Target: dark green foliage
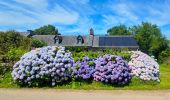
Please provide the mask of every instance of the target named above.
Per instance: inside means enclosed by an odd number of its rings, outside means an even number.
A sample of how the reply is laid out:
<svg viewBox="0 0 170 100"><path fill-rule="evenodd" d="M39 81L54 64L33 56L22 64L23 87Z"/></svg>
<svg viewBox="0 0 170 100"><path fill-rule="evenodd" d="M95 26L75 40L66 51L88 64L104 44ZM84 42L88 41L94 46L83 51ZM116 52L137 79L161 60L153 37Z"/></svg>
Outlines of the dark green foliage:
<svg viewBox="0 0 170 100"><path fill-rule="evenodd" d="M135 33L135 38L137 41L141 50L146 53L150 55L154 55L157 59L160 53L168 48L168 42L164 36L162 35L160 30L157 25L146 22L143 22L141 25L135 26L132 28L131 29L132 32Z"/></svg>
<svg viewBox="0 0 170 100"><path fill-rule="evenodd" d="M69 46L71 47L66 47L66 50L68 50L72 52L77 52L88 51L88 47L84 46L76 46L78 47L74 46Z"/></svg>
<svg viewBox="0 0 170 100"><path fill-rule="evenodd" d="M120 26L115 26L107 30L107 33L109 33L109 35L132 35L129 31L127 27L124 25L118 25Z"/></svg>
<svg viewBox="0 0 170 100"><path fill-rule="evenodd" d="M90 58L94 58L94 59L101 55L110 54L122 56L122 58L126 60L127 61L131 60L130 59L130 55L131 56L127 51L128 50L119 50L119 51L111 49L108 49L104 51L97 50L99 51L90 51L92 50L87 51L75 52L73 50L72 54L74 58L75 62L76 61L83 58L85 56L89 57Z"/></svg>
<svg viewBox="0 0 170 100"><path fill-rule="evenodd" d="M7 53L8 61L9 59L12 63L14 61L18 61L22 55L26 53L28 51L22 48L11 48Z"/></svg>
<svg viewBox="0 0 170 100"><path fill-rule="evenodd" d="M12 67L4 64L5 65L1 64L0 65L0 75L4 75L6 72L10 71Z"/></svg>
<svg viewBox="0 0 170 100"><path fill-rule="evenodd" d="M0 74L1 78L3 77L5 73L11 70L13 65L15 62L15 61L19 60L22 55L26 52L30 50L31 46L30 48L31 43L31 39L25 37L19 34L18 32L14 31L8 31L6 32L0 32L0 52L1 50L0 55Z"/></svg>
<svg viewBox="0 0 170 100"><path fill-rule="evenodd" d="M30 50L31 43L31 39L30 39L19 34L18 32L14 31L9 31L5 32L0 32L0 52L1 50L0 55L7 55L11 49L17 49L26 50Z"/></svg>
<svg viewBox="0 0 170 100"><path fill-rule="evenodd" d="M167 48L167 49L161 52L160 56L165 57L169 57L170 55L170 48Z"/></svg>
<svg viewBox="0 0 170 100"><path fill-rule="evenodd" d="M161 52L159 56L159 62L164 63L170 64L170 48L167 48L167 49Z"/></svg>
<svg viewBox="0 0 170 100"><path fill-rule="evenodd" d="M2 74L2 75L6 73L8 71L12 69L7 66L13 66L14 63L20 59L20 57L34 47L34 48L37 47L41 47L47 45L45 42L38 40L37 40L30 38L25 37L19 34L18 32L14 31L9 31L5 32L0 32L0 74Z"/></svg>
<svg viewBox="0 0 170 100"><path fill-rule="evenodd" d="M141 51L142 51L150 55L154 55L156 59L157 57L157 60L161 52L167 49L168 47L168 42L165 37L165 36L162 35L161 31L157 25L149 23L150 22L142 22L142 24L138 25L128 28L124 25L122 25L116 26L108 30L109 35L134 35L135 38L138 43L139 46Z"/></svg>
<svg viewBox="0 0 170 100"><path fill-rule="evenodd" d="M57 35L58 34L59 35L60 34L56 28L54 27L56 26L50 25L46 25L44 26L43 26L39 28L34 30L34 35Z"/></svg>
<svg viewBox="0 0 170 100"><path fill-rule="evenodd" d="M41 40L35 39L33 38L32 40L31 47L37 48L45 46L47 46L47 43Z"/></svg>
<svg viewBox="0 0 170 100"><path fill-rule="evenodd" d="M6 32L0 32L0 62L7 62L5 63L10 62L17 61L23 54L31 49L32 49L32 47L36 48L40 47L45 46L48 44L43 41L31 38L23 37L25 36L19 35L21 34L15 31L8 31Z"/></svg>
<svg viewBox="0 0 170 100"><path fill-rule="evenodd" d="M22 47L26 49L27 45L28 47L30 43L30 40L25 38L25 37L21 35L17 32L13 31L8 31L6 32L0 32L0 52L1 50L0 54L6 54L11 48L15 48Z"/></svg>

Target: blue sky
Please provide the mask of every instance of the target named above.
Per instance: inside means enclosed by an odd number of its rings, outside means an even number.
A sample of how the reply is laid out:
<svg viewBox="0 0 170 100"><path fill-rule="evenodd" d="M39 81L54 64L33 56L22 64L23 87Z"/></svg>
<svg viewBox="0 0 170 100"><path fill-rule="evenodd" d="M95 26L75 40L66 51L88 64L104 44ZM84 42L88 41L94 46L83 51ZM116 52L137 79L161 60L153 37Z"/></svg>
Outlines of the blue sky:
<svg viewBox="0 0 170 100"><path fill-rule="evenodd" d="M158 25L161 29L162 33L170 40L170 0L0 0L0 30L3 31L14 29L18 31L25 31L28 29L34 29L39 27L43 25L51 24L56 26L62 34L68 35L79 34L88 34L88 32L91 27L95 30L95 34L106 34L107 29L113 26L117 25L124 24L128 26L138 25L143 21L148 21Z"/></svg>

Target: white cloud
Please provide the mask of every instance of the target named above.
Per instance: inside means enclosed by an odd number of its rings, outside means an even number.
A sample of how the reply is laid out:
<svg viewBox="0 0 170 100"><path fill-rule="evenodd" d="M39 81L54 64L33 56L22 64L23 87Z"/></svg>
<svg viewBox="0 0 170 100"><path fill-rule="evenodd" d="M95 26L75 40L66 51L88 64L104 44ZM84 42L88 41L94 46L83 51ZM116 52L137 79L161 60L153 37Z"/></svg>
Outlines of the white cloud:
<svg viewBox="0 0 170 100"><path fill-rule="evenodd" d="M31 14L36 14L36 13L30 10L25 8L20 5L18 5L10 3L4 1L0 1L0 4L6 7L8 9L6 10L0 10L4 12L4 13L7 12L12 11L18 13Z"/></svg>
<svg viewBox="0 0 170 100"><path fill-rule="evenodd" d="M170 23L170 6L169 5L170 3L168 4L156 6L150 6L152 7L148 6L147 8L148 14L145 19L146 20L156 24L159 26L163 26Z"/></svg>
<svg viewBox="0 0 170 100"><path fill-rule="evenodd" d="M53 10L48 11L45 13L41 13L37 15L40 20L44 22L41 23L46 24L52 24L56 23L63 24L72 24L77 22L79 16L78 13L75 12L70 10L63 9L61 6L57 5L56 4L55 8L51 9Z"/></svg>
<svg viewBox="0 0 170 100"><path fill-rule="evenodd" d="M109 5L109 7L111 10L110 12L112 13L103 15L103 22L107 24L104 26L108 28L116 25L124 24L130 26L136 24L140 23L139 22L139 17L134 13L133 9L137 9L134 4L123 2L123 3L121 2L119 3L113 3Z"/></svg>
<svg viewBox="0 0 170 100"><path fill-rule="evenodd" d="M126 19L124 18L112 15L103 15L104 19L103 21L108 25L106 26L115 25L124 24L126 21Z"/></svg>
<svg viewBox="0 0 170 100"><path fill-rule="evenodd" d="M46 8L48 5L48 4L47 0L13 0L16 2L22 4L24 4L31 7L36 8L35 10L40 9L41 9L41 10Z"/></svg>
<svg viewBox="0 0 170 100"><path fill-rule="evenodd" d="M38 2L37 2L38 0L14 0L18 3L13 4L8 2L0 1L0 4L4 5L7 9L5 10L0 10L1 12L0 21L0 25L5 25L3 24L10 25L27 24L34 24L36 23L37 25L52 24L62 24L66 25L76 23L78 19L79 15L78 13L69 9L64 8L57 4L53 7L55 8L50 9L46 6L48 6L48 4L47 0L41 0ZM22 5L23 3L24 5L24 6Z"/></svg>
<svg viewBox="0 0 170 100"><path fill-rule="evenodd" d="M37 20L34 19L21 13L11 12L13 11L9 11L5 12L0 12L0 25L17 25L28 24L32 24L35 23L33 24L37 23Z"/></svg>
<svg viewBox="0 0 170 100"><path fill-rule="evenodd" d="M116 25L123 24L128 25L126 26L136 25L142 22L143 21L148 21L156 24L162 28L164 26L168 25L170 22L170 2L162 2L161 4L154 1L147 5L143 3L134 2L125 0L121 1L112 1L108 2L108 1L101 5L101 3L97 4L97 2L93 3L89 0L64 0L64 2L61 1L63 0L56 0L55 3L51 2L48 0L0 0L0 25L2 30L6 29L3 27L11 28L20 29L33 29L46 24L54 24L58 28L61 33L66 34L73 34L71 33L78 34L88 34L89 28L93 27L96 32L96 34L105 34L107 29L111 27ZM170 37L169 34L169 30L162 29L164 33ZM97 21L95 20L99 21L97 23L93 23Z"/></svg>
<svg viewBox="0 0 170 100"><path fill-rule="evenodd" d="M90 0L67 0L71 3L76 4L78 3L79 4L88 4Z"/></svg>
<svg viewBox="0 0 170 100"><path fill-rule="evenodd" d="M112 5L112 9L114 12L115 13L120 17L123 17L128 19L129 20L138 20L138 18L132 11L132 9L137 8L133 6L135 5L130 4L120 3L118 4L117 4L113 6Z"/></svg>
<svg viewBox="0 0 170 100"><path fill-rule="evenodd" d="M64 30L62 30L63 33L72 34L70 33L75 34L81 34L82 35L89 34L89 29L91 28L95 28L94 25L93 21L91 19L90 21L88 17L81 17L79 21L76 23L75 27L71 28L68 28Z"/></svg>
<svg viewBox="0 0 170 100"><path fill-rule="evenodd" d="M166 25L170 23L170 5L169 7L170 2L164 2L157 4L157 2L149 2L151 3L147 5L145 4L138 4L135 2L123 1L125 2L119 2L113 3L109 5L113 12L109 15L103 15L104 19L104 21L106 24L115 23L112 25L118 24L135 25L141 23L142 21L146 21L151 22L158 25L158 26L162 26Z"/></svg>

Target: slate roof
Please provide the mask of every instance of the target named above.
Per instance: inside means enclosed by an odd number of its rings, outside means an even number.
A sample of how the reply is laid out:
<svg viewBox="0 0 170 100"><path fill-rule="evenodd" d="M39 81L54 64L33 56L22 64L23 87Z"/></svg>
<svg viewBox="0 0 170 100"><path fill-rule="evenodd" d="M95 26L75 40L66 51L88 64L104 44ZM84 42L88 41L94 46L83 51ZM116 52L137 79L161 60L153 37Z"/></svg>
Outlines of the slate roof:
<svg viewBox="0 0 170 100"><path fill-rule="evenodd" d="M100 37L99 38L99 46L101 47L106 46L111 47L109 46L120 47L127 47L138 46L137 42L136 41L133 36L102 36Z"/></svg>
<svg viewBox="0 0 170 100"><path fill-rule="evenodd" d="M61 35L60 37L62 38L62 42L58 44L55 43L54 40L55 35L34 35L33 37L38 39L46 41L48 44L48 45L67 46L81 46L98 47L120 47L135 48L139 48L139 47L136 41L133 36L129 35L125 35L109 36L98 36L90 37L90 35L82 36L82 37L84 41L84 43L80 44L77 43L77 37L79 36L65 36Z"/></svg>
<svg viewBox="0 0 170 100"><path fill-rule="evenodd" d="M77 41L77 36L61 36L62 38L62 42L60 44L56 44L54 43L54 39L55 35L34 35L33 37L38 39L46 41L48 44L48 45L52 45L65 46L92 46L92 41L91 41L89 36L82 36L84 40L84 43L82 44L78 44Z"/></svg>
<svg viewBox="0 0 170 100"><path fill-rule="evenodd" d="M19 32L19 34L25 36L26 38L29 34L29 32Z"/></svg>

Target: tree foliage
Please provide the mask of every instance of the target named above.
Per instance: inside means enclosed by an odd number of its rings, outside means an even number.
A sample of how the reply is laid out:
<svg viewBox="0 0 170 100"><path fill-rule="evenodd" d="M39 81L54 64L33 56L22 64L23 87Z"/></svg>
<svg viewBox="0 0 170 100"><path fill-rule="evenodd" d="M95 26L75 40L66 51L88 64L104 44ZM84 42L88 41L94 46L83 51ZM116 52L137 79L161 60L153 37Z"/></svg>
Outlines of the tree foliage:
<svg viewBox="0 0 170 100"><path fill-rule="evenodd" d="M149 23L150 22L142 22L142 24L130 27L131 28L128 28L124 25L115 26L107 31L109 34L110 35L134 35L135 38L139 45L141 51L142 51L148 54L153 55L157 58L158 58L158 57L162 51L166 50L168 47L168 42L165 37L165 36L162 35L161 31L157 25Z"/></svg>
<svg viewBox="0 0 170 100"><path fill-rule="evenodd" d="M163 36L160 30L157 25L146 22L141 23L143 24L137 26L133 26L131 29L134 34L135 32L135 38L137 41L140 47L140 48L142 51L155 56L157 59L160 53L168 48L168 42L165 37L166 36Z"/></svg>
<svg viewBox="0 0 170 100"><path fill-rule="evenodd" d="M0 32L0 62L8 62L8 60L14 61L15 60L19 59L21 55L28 51L34 47L34 48L37 47L41 47L46 45L48 44L43 41L37 40L35 40L35 39L22 36L19 32L13 31L9 31L5 32Z"/></svg>
<svg viewBox="0 0 170 100"><path fill-rule="evenodd" d="M110 35L131 35L131 33L130 33L128 28L124 25L118 25L120 26L115 26L107 30L107 33Z"/></svg>
<svg viewBox="0 0 170 100"><path fill-rule="evenodd" d="M5 32L0 32L0 49L1 53L7 53L10 49L11 48L15 48L22 47L26 49L28 45L29 47L30 43L31 40L30 39L23 36L18 33L19 32L13 31L9 31Z"/></svg>
<svg viewBox="0 0 170 100"><path fill-rule="evenodd" d="M50 25L46 25L44 26L43 26L39 28L34 30L34 34L37 35L54 35L61 34L57 31L59 30L54 27L56 26Z"/></svg>

